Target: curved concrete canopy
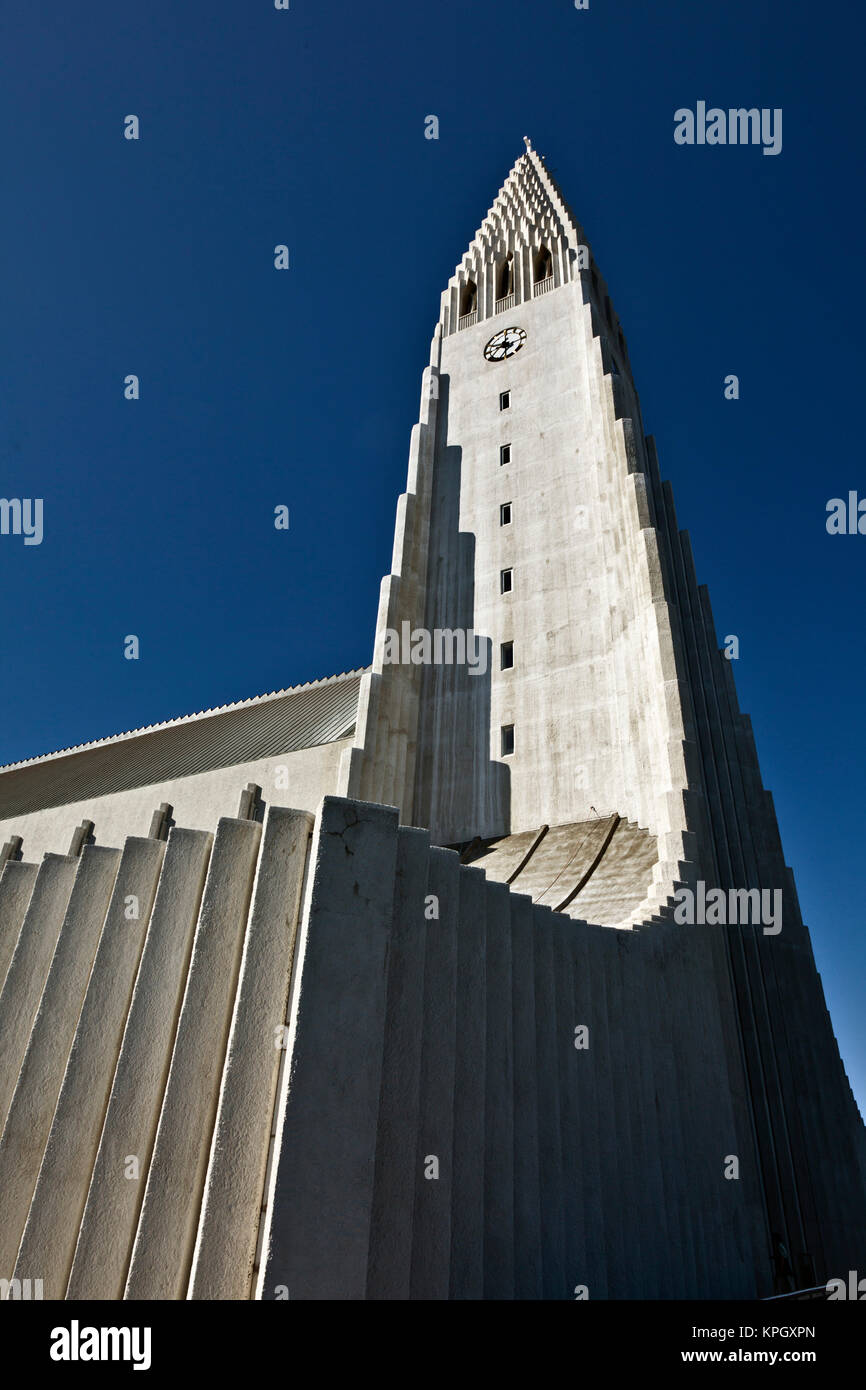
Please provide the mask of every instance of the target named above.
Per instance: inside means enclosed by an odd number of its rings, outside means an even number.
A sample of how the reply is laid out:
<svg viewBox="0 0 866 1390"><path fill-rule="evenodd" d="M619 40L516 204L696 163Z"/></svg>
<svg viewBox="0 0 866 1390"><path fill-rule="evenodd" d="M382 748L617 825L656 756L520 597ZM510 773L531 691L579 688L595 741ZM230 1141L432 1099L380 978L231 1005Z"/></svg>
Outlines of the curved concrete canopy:
<svg viewBox="0 0 866 1390"><path fill-rule="evenodd" d="M658 856L656 836L613 813L609 816L475 842L463 850L461 861L484 869L489 879L509 884L512 889L573 918L602 925L625 924L647 898Z"/></svg>

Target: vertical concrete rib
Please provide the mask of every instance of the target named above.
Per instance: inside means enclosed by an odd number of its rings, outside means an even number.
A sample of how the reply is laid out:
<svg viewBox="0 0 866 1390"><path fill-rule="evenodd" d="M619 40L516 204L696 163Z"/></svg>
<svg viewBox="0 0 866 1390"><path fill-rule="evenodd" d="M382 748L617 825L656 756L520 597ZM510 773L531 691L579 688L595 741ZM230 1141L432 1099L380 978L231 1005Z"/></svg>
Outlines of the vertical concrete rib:
<svg viewBox="0 0 866 1390"><path fill-rule="evenodd" d="M459 858L453 851L433 847L429 853L428 890L438 901L438 919L425 920L425 961L418 1146L416 1152L411 1287L412 1299L435 1300L449 1298L450 1278L451 1224L455 1069L456 1065L457 927L459 912ZM438 1166L438 1177L428 1177L434 1158Z"/></svg>
<svg viewBox="0 0 866 1390"><path fill-rule="evenodd" d="M397 812L390 808L325 797L319 817L313 851L315 870L296 951L291 1001L290 1048L282 1122L272 1176L259 1296L273 1298L283 1288L291 1299L364 1299L367 1285L386 1008L387 963L393 911L397 842Z"/></svg>
<svg viewBox="0 0 866 1390"><path fill-rule="evenodd" d="M481 1300L484 1292L484 1181L486 1046L487 991L486 974L486 881L484 871L478 868L461 867L459 878L459 922L457 940L457 1046L455 1079L451 1243L451 1299Z"/></svg>
<svg viewBox="0 0 866 1390"><path fill-rule="evenodd" d="M736 1013L728 944L722 930L717 928L710 936L709 943L725 1059L726 1090L730 1112L728 1136L725 1153L736 1153L740 1160L740 1179L736 1182L725 1182L722 1196L725 1224L737 1246L739 1274L736 1296L753 1298L766 1291L757 1286L758 1269L765 1264L768 1241L759 1158L747 1093L746 1071Z"/></svg>
<svg viewBox="0 0 866 1390"><path fill-rule="evenodd" d="M568 1297L573 1297L575 1287L586 1286L590 1299L606 1299L608 1289L606 1251L609 1228L616 1219L615 1208L607 1209L603 1199L602 1162L603 1140L599 1115L606 1114L609 1102L599 1089L599 1050L604 1044L603 1033L597 1025L599 1014L594 1001L594 985L591 957L599 928L589 928L585 923L575 922L566 940L570 944L573 961L572 971L566 974L565 986L573 991L570 1044L576 1061L572 1072L578 1121L576 1166L572 1176L564 1167L564 1181L575 1183L578 1211L582 1213L582 1227L585 1234L583 1251L576 1251L574 1265L566 1267ZM574 1048L574 1029L585 1026L588 1030L588 1048ZM567 993L562 998L562 1015L567 1016Z"/></svg>
<svg viewBox="0 0 866 1390"><path fill-rule="evenodd" d="M140 958L165 852L165 842L136 837L127 839L68 1060L19 1251L19 1267L40 1271L51 1296L62 1298L65 1291Z"/></svg>
<svg viewBox="0 0 866 1390"><path fill-rule="evenodd" d="M750 807L760 790L760 775L752 777L751 797L745 795L744 778L748 777L749 768L741 767L737 725L741 722L728 697L734 692L721 677L720 657L706 591L698 588L687 538L683 538L685 563L709 718L708 736L715 764L719 767L724 813L735 855L734 877L722 886L762 887L766 876L773 877L770 860L763 854L759 863ZM788 1073L784 1035L783 1010L779 1004L772 956L768 960L764 941L747 928L742 935L749 966L767 1107L770 1115L773 1160L784 1207L785 1228L789 1246L802 1246L804 1239L797 1176L798 1165L793 1149L784 1094L793 1095L791 1086L785 1084Z"/></svg>
<svg viewBox="0 0 866 1390"><path fill-rule="evenodd" d="M611 1069L611 1115L614 1123L617 1183L616 1209L622 1234L622 1265L614 1266L615 1275L610 1292L615 1297L630 1297L641 1286L641 1245L644 1237L639 1216L640 1208L637 1191L638 1171L634 1131L636 1120L636 1089L634 1079L634 1060L629 1046L633 1019L623 977L622 953L625 942L633 940L630 933L608 929L605 934L605 988L607 999L607 1021Z"/></svg>
<svg viewBox="0 0 866 1390"><path fill-rule="evenodd" d="M118 1299L122 1297L166 1082L213 837L210 833L174 827L171 831L153 911L142 953L66 1293L68 1299Z"/></svg>
<svg viewBox="0 0 866 1390"><path fill-rule="evenodd" d="M0 991L3 987L8 968L30 900L38 871L38 865L17 861L8 861L0 872Z"/></svg>
<svg viewBox="0 0 866 1390"><path fill-rule="evenodd" d="M694 1238L699 1297L721 1296L718 1281L723 1274L717 1258L713 1259L713 1234L720 1224L720 1187L723 1177L724 1154L721 1150L720 1114L724 1107L724 1095L719 1095L710 1063L710 1036L714 1007L712 980L704 974L703 948L707 928L697 925L674 931L670 936L682 983L678 993L679 1057L683 1060L680 1082L684 1105L686 1151L690 1156L687 1178L692 1231Z"/></svg>
<svg viewBox="0 0 866 1390"><path fill-rule="evenodd" d="M176 1299L184 1296L187 1287L218 1100L262 827L251 820L220 818L193 945L185 990L124 1297L128 1299Z"/></svg>
<svg viewBox="0 0 866 1390"><path fill-rule="evenodd" d="M61 1083L120 860L119 850L89 844L84 848L31 1035L0 1143L0 1271L12 1270L32 1198ZM42 1269L36 1277L45 1277Z"/></svg>
<svg viewBox="0 0 866 1390"><path fill-rule="evenodd" d="M189 1297L199 1299L247 1299L250 1295L290 981L290 974L313 817L305 812L271 806L267 813L250 918L243 953L190 1280Z"/></svg>
<svg viewBox="0 0 866 1390"><path fill-rule="evenodd" d="M514 1204L514 1061L511 997L512 991L512 962L509 891L505 885L487 882L487 1006L484 1176L485 1188L484 1272L484 1299L513 1300L515 1291Z"/></svg>
<svg viewBox="0 0 866 1390"><path fill-rule="evenodd" d="M657 1152L648 1139L654 1103L647 1081L647 1060L648 1042L644 1012L645 996L643 961L645 955L643 938L635 931L616 932L625 1048L625 1063L630 1085L630 1180L633 1192L635 1229L634 1243L635 1253L631 1297L646 1299L654 1296L654 1283L657 1261L660 1185L660 1175Z"/></svg>
<svg viewBox="0 0 866 1390"><path fill-rule="evenodd" d="M429 833L418 829L400 828L398 834L392 935L388 957L387 1001L367 1288L367 1299L403 1300L410 1298L413 1224L417 1167L425 955L425 901L428 887Z"/></svg>
<svg viewBox="0 0 866 1390"><path fill-rule="evenodd" d="M539 1165L539 1108L537 1070L533 903L528 896L511 893L511 904L513 1045L514 1049L514 1222L515 1298L536 1300L543 1298L543 1275Z"/></svg>
<svg viewBox="0 0 866 1390"><path fill-rule="evenodd" d="M698 1271L692 1178L689 1170L690 1098L688 1093L689 1059L689 1040L683 1029L682 1014L683 993L691 987L688 974L683 971L683 929L667 924L658 929L661 937L665 990L665 1007L659 1020L664 1046L668 1048L673 1062L673 1103L669 1141L672 1151L672 1169L675 1176L675 1202L679 1217L680 1253L677 1270L678 1284L677 1296L681 1298L700 1298L703 1292Z"/></svg>
<svg viewBox="0 0 866 1390"><path fill-rule="evenodd" d="M4 1124L21 1066L71 892L79 860L48 853L40 864L30 900L12 956L0 998L0 1126Z"/></svg>
<svg viewBox="0 0 866 1390"><path fill-rule="evenodd" d="M616 1064L619 1053L616 1030L617 1001L614 982L611 978L611 959L616 946L616 932L607 928L587 928L589 969L591 984L590 1046L595 1060L596 1104L599 1150L599 1196L605 1219L605 1254L607 1298L627 1297L628 1279L628 1260L622 1216L623 1186L618 1173L624 1159L619 1150L619 1130L621 1122L622 1092L627 1077L618 1073ZM598 1291L590 1287L590 1298L598 1297Z"/></svg>
<svg viewBox="0 0 866 1390"><path fill-rule="evenodd" d="M640 976L637 992L640 1003L640 1041L641 1063L650 1099L645 1114L648 1149L655 1156L651 1169L652 1187L646 1203L655 1212L656 1256L649 1298L674 1298L678 1290L677 1273L674 1266L678 1258L680 1239L675 1198L675 1181L671 1171L670 1122L667 1111L671 1104L675 1085L673 1062L670 1052L664 1045L659 1026L661 1011L666 1006L659 952L660 924L653 924L637 930L640 943Z"/></svg>
<svg viewBox="0 0 866 1390"><path fill-rule="evenodd" d="M536 1077L538 1105L539 1191L544 1299L559 1300L568 1297L568 1280L578 1260L572 1241L574 1233L575 1183L580 1181L577 1166L577 1138L572 1110L574 1077L569 1052L574 1052L573 996L570 955L566 955L565 933L574 926L570 919L563 920L547 908L533 908L532 937L535 1008ZM569 1190L569 1217L564 1212L564 1185Z"/></svg>

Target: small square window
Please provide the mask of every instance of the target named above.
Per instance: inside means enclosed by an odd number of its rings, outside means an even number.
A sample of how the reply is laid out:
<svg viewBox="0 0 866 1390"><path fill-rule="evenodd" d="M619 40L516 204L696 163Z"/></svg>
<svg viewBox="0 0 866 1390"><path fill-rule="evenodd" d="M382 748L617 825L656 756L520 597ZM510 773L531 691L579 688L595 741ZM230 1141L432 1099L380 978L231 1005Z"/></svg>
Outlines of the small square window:
<svg viewBox="0 0 866 1390"><path fill-rule="evenodd" d="M500 644L500 669L505 670L513 668L514 664L514 647L513 640Z"/></svg>
<svg viewBox="0 0 866 1390"><path fill-rule="evenodd" d="M513 570L509 568L501 571L500 576L501 593L507 593L512 591L513 585Z"/></svg>
<svg viewBox="0 0 866 1390"><path fill-rule="evenodd" d="M499 401L500 405L500 411L509 410L511 403L511 394L509 389L500 393Z"/></svg>
<svg viewBox="0 0 866 1390"><path fill-rule="evenodd" d="M510 463L511 459L511 444L505 444L500 447L500 465L505 465Z"/></svg>
<svg viewBox="0 0 866 1390"><path fill-rule="evenodd" d="M514 725L501 726L501 756L507 756L514 753Z"/></svg>
<svg viewBox="0 0 866 1390"><path fill-rule="evenodd" d="M511 524L512 518L512 504L510 503L501 504L500 509L500 525L503 526Z"/></svg>

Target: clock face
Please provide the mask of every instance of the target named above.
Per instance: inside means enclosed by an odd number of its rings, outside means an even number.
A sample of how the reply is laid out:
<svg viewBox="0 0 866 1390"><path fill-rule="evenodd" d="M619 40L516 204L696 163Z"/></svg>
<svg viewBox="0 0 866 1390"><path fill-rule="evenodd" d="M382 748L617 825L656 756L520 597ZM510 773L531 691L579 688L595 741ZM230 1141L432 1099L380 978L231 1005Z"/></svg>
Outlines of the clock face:
<svg viewBox="0 0 866 1390"><path fill-rule="evenodd" d="M498 361L511 357L524 345L527 335L523 329L516 327L508 327L493 336L485 346L484 351L485 358L489 361Z"/></svg>

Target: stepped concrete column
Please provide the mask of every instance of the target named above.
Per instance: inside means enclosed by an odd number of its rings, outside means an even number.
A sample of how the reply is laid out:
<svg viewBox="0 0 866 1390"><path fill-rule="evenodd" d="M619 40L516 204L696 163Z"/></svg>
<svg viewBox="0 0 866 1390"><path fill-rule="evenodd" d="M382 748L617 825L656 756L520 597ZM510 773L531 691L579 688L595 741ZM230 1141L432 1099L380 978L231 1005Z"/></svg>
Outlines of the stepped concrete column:
<svg viewBox="0 0 866 1390"><path fill-rule="evenodd" d="M171 832L152 917L143 950L69 1280L67 1299L121 1299L163 1098L213 837L210 833L174 827Z"/></svg>
<svg viewBox="0 0 866 1390"><path fill-rule="evenodd" d="M450 1298L479 1300L484 1296L484 1191L485 1089L487 1065L486 900L487 886L483 869L463 866L459 875L459 920L457 936L456 1051L452 1180L451 1256Z"/></svg>
<svg viewBox="0 0 866 1390"><path fill-rule="evenodd" d="M246 1299L250 1297L276 1090L284 1048L283 1035L301 896L314 817L304 812L272 806L267 811L248 931L246 936L190 1280L189 1297L199 1299Z"/></svg>
<svg viewBox="0 0 866 1390"><path fill-rule="evenodd" d="M32 893L38 871L38 865L17 861L6 862L0 873L0 990L2 990L8 968Z"/></svg>
<svg viewBox="0 0 866 1390"><path fill-rule="evenodd" d="M23 1059L79 864L79 860L48 853L40 864L28 907L9 966L0 998L0 1042L2 1061L0 1072L0 1128L4 1124Z"/></svg>
<svg viewBox="0 0 866 1390"><path fill-rule="evenodd" d="M68 1060L19 1251L18 1267L37 1270L55 1297L62 1297L67 1283L137 971L165 852L165 843L153 839L134 837L127 839Z"/></svg>
<svg viewBox="0 0 866 1390"><path fill-rule="evenodd" d="M252 819L219 819L188 971L185 990L124 1297L128 1299L178 1299L186 1293L237 983L262 827Z"/></svg>
<svg viewBox="0 0 866 1390"><path fill-rule="evenodd" d="M0 1190L3 1196L3 1219L0 1223L0 1270L12 1269L31 1201L83 999L120 861L120 851L90 844L84 848L73 888L0 1142ZM25 1277L44 1277L44 1270Z"/></svg>
<svg viewBox="0 0 866 1390"><path fill-rule="evenodd" d="M486 969L487 991L484 1177L485 1193L484 1230L484 1299L514 1299L515 1280L514 1217L514 1057L512 1005L512 964L509 889L503 884L488 881L486 912Z"/></svg>
<svg viewBox="0 0 866 1390"><path fill-rule="evenodd" d="M393 926L388 956L387 1004L367 1293L369 1299L401 1300L410 1298L414 1212L419 1124L421 1056L424 1043L419 1021L423 1016L425 957L425 910L427 902L430 841L427 831L401 827L398 833Z"/></svg>
<svg viewBox="0 0 866 1390"><path fill-rule="evenodd" d="M537 1080L536 992L533 934L535 930L532 899L527 896L513 892L510 897L512 962L512 1008L514 1051L514 1194L515 1299L540 1299L543 1295L543 1272L541 1206L539 1167L539 1128L549 1117L540 1114Z"/></svg>
<svg viewBox="0 0 866 1390"><path fill-rule="evenodd" d="M386 1029L387 966L394 900L398 817L395 809L326 796L319 814L312 853L314 870L297 946L290 1007L290 1038L272 1182L268 1195L268 1216L258 1296L267 1298L363 1300L367 1290L380 1097Z"/></svg>
<svg viewBox="0 0 866 1390"><path fill-rule="evenodd" d="M456 1063L456 1002L457 928L459 908L459 861L456 852L436 847L430 850L427 889L435 898L438 916L423 922L426 937L423 1010L421 1020L422 1044L418 1143L415 1155L415 1183L411 1291L413 1299L448 1299L450 1280L451 1222L455 1071Z"/></svg>

